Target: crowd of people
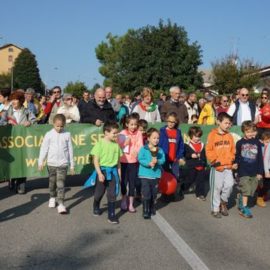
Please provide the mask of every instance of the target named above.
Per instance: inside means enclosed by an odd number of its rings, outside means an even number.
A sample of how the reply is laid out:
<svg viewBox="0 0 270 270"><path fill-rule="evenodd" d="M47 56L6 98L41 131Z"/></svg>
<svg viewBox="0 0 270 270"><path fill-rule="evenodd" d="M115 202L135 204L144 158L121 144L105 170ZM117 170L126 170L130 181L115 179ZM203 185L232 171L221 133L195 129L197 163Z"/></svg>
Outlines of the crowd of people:
<svg viewBox="0 0 270 270"><path fill-rule="evenodd" d="M134 199L142 200L144 218L148 219L155 214L155 202L158 190L158 183L163 171L171 173L177 181L184 180L177 192L182 196L185 190L193 186L197 200L205 201L208 192L206 181L210 183L211 215L217 218L229 215L227 205L234 183L238 180L240 193L238 206L240 215L251 219L252 214L247 200L254 196L256 189L258 194L257 205L265 208L270 178L270 149L268 145L270 141L270 116L269 89L263 89L257 101L250 100L249 89L241 88L231 95L216 96L207 91L198 101L196 92L186 94L177 86L170 87L169 96L164 93L160 94L159 100L155 103L153 90L146 87L132 98L128 95L117 94L114 98L111 87L98 88L93 95L85 90L81 99L69 93L63 93L60 87L56 86L51 91L49 96L37 96L33 88L15 90L11 93L9 89L0 89L0 126L9 125L22 125L27 127L33 124L53 124L52 130L46 133L41 146L38 166L41 171L46 160L49 174L49 188L50 192L49 207L56 208L60 214L68 212L64 204L66 175L69 167L72 175L74 171L73 151L70 133L65 131L64 126L71 123L89 123L103 128L104 137L97 142L91 151L95 170L85 183L85 187L95 186L93 213L96 217L101 215L100 202L106 191L108 203L108 222L119 223L115 213L115 203L117 195L121 192L121 210L135 214ZM26 178L10 179L10 189L22 194L26 193ZM244 136L235 144L229 130L232 125L240 125ZM201 139L203 132L200 125L218 125L208 135L207 143L204 145ZM180 129L183 123L191 124L188 133L189 141L184 143ZM148 123L166 122L162 129L148 128ZM164 199L169 199L163 194Z"/></svg>

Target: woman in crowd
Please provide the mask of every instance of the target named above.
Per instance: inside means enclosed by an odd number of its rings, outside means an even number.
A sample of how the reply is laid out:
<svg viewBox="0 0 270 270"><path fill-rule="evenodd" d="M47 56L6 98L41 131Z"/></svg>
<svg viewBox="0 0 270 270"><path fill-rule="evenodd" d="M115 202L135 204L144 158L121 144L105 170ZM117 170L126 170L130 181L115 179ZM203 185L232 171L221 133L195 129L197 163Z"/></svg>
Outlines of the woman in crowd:
<svg viewBox="0 0 270 270"><path fill-rule="evenodd" d="M161 122L160 114L158 108L157 103L156 105L153 101L153 93L152 89L144 87L142 92L141 95L142 101L140 102L134 107L133 112L135 112L139 114L140 118L152 123L159 122Z"/></svg>
<svg viewBox="0 0 270 270"><path fill-rule="evenodd" d="M11 105L8 109L8 110L3 113L0 122L0 126L2 125L6 125L8 124L14 126L21 125L25 127L27 127L36 122L36 118L34 114L23 106L25 99L24 93L21 91L15 91L10 95ZM25 194L26 190L26 179L25 177L23 178L18 178L14 179L14 178L10 180L10 189L12 190L14 189L17 193L21 194Z"/></svg>
<svg viewBox="0 0 270 270"><path fill-rule="evenodd" d="M259 106L259 113L255 121L257 122L256 127L257 125L258 135L259 139L264 130L270 129L270 111L269 96L266 94L267 93L262 91L261 97L260 98L261 102Z"/></svg>
<svg viewBox="0 0 270 270"><path fill-rule="evenodd" d="M67 125L68 124L74 122L79 122L80 120L80 116L78 108L76 105L73 105L73 99L71 94L70 94L67 93L63 95L63 104L58 108L57 113L58 114L62 114L65 116Z"/></svg>

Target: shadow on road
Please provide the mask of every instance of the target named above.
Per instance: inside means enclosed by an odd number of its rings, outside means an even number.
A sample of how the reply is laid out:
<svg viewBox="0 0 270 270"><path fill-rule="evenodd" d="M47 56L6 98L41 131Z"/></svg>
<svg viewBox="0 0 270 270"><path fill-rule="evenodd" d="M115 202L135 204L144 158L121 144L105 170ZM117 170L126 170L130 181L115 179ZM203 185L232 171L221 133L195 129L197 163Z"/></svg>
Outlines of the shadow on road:
<svg viewBox="0 0 270 270"><path fill-rule="evenodd" d="M26 203L20 205L6 210L1 213L0 214L0 222L2 222L16 218L22 216L27 215L33 211L35 209L45 202L48 201L48 194L42 194L38 193L32 195L30 201Z"/></svg>
<svg viewBox="0 0 270 270"><path fill-rule="evenodd" d="M106 269L106 265L105 258L110 259L114 253L114 244L107 241L107 245L97 248L100 242L104 242L111 234L119 233L119 231L118 228L107 230L102 230L98 233L89 232L80 234L80 236L72 237L72 233L65 241L65 245L60 248L50 249L38 244L38 243L29 250L24 250L19 259L17 255L12 254L5 258L0 255L1 261L0 263L1 269L7 269L12 260L13 267L25 270L31 269L46 270L56 269L58 270L65 269L63 270L76 269L95 269L96 267L99 269Z"/></svg>

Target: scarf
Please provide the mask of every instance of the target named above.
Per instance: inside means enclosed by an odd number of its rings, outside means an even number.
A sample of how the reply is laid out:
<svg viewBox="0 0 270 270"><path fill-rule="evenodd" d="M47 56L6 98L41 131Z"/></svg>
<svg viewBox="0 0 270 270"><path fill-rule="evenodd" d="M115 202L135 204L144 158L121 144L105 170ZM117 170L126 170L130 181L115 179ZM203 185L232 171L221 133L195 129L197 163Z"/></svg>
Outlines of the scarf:
<svg viewBox="0 0 270 270"><path fill-rule="evenodd" d="M139 105L141 108L143 110L147 112L154 112L156 110L157 106L155 103L151 103L149 107L147 109L146 106L145 107L141 101L139 104Z"/></svg>

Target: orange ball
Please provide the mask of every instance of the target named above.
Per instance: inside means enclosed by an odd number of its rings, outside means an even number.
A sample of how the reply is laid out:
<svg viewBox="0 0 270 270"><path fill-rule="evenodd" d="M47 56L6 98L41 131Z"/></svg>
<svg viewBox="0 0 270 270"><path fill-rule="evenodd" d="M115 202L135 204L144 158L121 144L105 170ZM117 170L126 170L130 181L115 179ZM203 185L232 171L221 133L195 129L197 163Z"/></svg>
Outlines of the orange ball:
<svg viewBox="0 0 270 270"><path fill-rule="evenodd" d="M168 172L164 171L162 174L161 178L159 182L159 190L162 194L167 195L171 195L175 193L176 191L177 185L177 181L175 177L175 176Z"/></svg>

